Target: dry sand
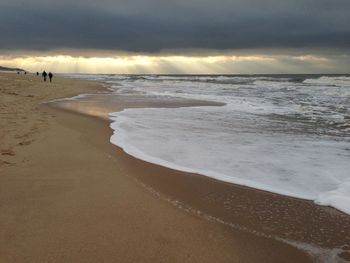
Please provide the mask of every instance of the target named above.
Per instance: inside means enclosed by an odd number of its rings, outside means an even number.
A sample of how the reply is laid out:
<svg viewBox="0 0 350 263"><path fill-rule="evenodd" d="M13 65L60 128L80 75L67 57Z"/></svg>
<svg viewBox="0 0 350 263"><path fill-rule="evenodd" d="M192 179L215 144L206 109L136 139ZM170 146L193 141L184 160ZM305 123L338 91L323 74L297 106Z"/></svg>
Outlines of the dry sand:
<svg viewBox="0 0 350 263"><path fill-rule="evenodd" d="M181 209L164 200L170 197L182 201L207 213L215 215L221 211L215 211L215 200L209 193L224 191L247 198L249 206L253 205L248 197L261 198L258 191L242 189L197 176L185 174L156 166L131 158L109 143L111 132L104 120L39 106L40 102L81 93L103 91L103 87L98 83L54 78L54 83L43 83L39 77L9 74L0 74L0 152L0 262L311 262L311 258L302 251L275 239L257 235L204 219L201 215ZM267 225L259 218L250 218L248 224L256 224L258 229ZM242 219L237 212L231 220L245 221L248 213L242 212ZM348 224L347 217L331 210L337 219ZM190 189L199 183L197 190ZM243 210L237 206L229 209ZM273 200L285 200L275 196ZM158 192L150 191L149 185Z"/></svg>

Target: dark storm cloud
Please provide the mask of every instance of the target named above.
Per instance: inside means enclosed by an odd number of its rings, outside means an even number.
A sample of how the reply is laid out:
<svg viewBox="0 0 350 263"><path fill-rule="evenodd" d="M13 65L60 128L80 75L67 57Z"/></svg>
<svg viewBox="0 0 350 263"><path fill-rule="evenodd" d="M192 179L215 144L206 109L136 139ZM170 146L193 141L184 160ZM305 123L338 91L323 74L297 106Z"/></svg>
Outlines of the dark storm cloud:
<svg viewBox="0 0 350 263"><path fill-rule="evenodd" d="M30 1L8 0L2 0L0 4L0 49L7 50L21 49L26 50L83 49L119 50L143 52L157 52L164 49L176 49L197 48L223 50L229 49L256 48L350 48L350 1L346 0L302 0L279 1L275 0L265 1L252 0L248 1L227 1L183 0L172 3L161 0L144 0L122 1L102 0L98 1L80 0L71 1L63 0L54 2L35 0Z"/></svg>

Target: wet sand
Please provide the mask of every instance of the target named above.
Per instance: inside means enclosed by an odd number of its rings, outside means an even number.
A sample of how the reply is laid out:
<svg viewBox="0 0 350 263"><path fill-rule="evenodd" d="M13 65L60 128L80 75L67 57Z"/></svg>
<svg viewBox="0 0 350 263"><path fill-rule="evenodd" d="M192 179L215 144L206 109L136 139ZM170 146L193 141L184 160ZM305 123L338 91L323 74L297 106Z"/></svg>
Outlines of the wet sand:
<svg viewBox="0 0 350 263"><path fill-rule="evenodd" d="M320 245L332 247L343 245L349 239L349 217L333 209L319 207L310 202L293 199L220 182L201 176L188 174L164 168L141 161L124 154L121 150L109 143L109 138L112 133L107 121L103 119L37 105L41 102L87 92L103 91L103 87L98 83L61 79L57 80L52 87L35 77L0 74L1 110L0 198L0 262L312 262L311 257L301 250L269 236L290 238L313 243L314 230L318 233ZM227 221L231 226L210 219L205 214Z"/></svg>
<svg viewBox="0 0 350 263"><path fill-rule="evenodd" d="M317 205L311 201L288 197L268 192L223 182L200 175L192 174L173 170L139 160L126 154L119 147L115 147L113 155L118 156L128 172L142 184L161 195L172 204L192 213L200 213L203 218L254 234L283 241L305 249L315 257L326 262L337 262L336 255L341 260L350 260L350 216L343 213L333 208ZM77 100L63 101L53 106L77 113L85 114L106 120L105 127L109 125L108 113L122 110L126 108L164 107L209 106L218 106L220 103L188 100L156 100L151 97L131 97L125 96L114 97L103 95L99 95Z"/></svg>

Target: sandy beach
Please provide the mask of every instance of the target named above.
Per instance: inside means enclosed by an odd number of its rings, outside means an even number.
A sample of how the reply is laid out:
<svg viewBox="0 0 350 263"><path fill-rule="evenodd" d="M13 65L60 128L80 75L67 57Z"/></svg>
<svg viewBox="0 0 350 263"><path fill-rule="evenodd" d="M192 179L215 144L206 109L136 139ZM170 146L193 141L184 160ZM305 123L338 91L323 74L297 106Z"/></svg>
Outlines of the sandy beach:
<svg viewBox="0 0 350 263"><path fill-rule="evenodd" d="M40 77L28 75L0 74L0 143L0 262L313 262L316 258L322 262L336 262L340 260L350 260L350 217L332 208L317 206L313 202L296 199L216 181L205 177L176 171L147 163L129 156L108 141L113 131L108 126L108 120L102 116L85 115L83 108L80 113L40 104L51 100L85 93L106 92L106 87L96 82L81 81L61 78L55 78L53 83L43 82ZM119 105L122 109L131 105ZM132 107L144 106L140 103Z"/></svg>

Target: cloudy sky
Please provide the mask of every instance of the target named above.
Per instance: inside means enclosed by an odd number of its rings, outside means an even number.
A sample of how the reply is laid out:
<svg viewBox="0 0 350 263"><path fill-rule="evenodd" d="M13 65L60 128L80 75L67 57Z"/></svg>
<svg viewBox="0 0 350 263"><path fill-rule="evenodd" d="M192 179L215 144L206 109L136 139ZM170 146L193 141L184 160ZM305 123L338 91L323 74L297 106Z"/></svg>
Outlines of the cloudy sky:
<svg viewBox="0 0 350 263"><path fill-rule="evenodd" d="M0 0L0 65L24 67L29 70L38 71L44 67L50 70L62 72L116 73L285 73L350 73L350 0L179 0L175 1L157 0L63 0L58 1L42 0Z"/></svg>

